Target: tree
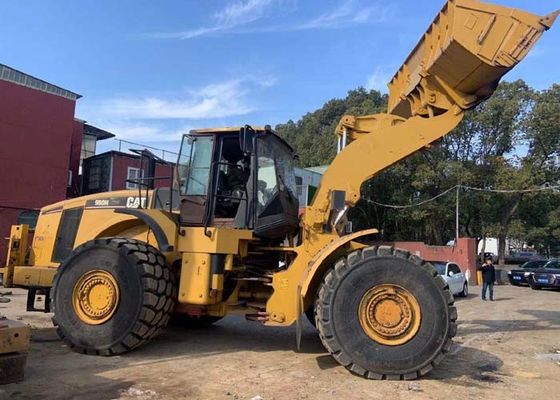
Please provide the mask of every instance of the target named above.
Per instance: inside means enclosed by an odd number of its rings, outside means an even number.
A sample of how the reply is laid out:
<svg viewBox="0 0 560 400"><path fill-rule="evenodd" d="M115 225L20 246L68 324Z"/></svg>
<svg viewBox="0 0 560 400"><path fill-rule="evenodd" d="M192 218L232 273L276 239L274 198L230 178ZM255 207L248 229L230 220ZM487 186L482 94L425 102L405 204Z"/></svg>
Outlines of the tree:
<svg viewBox="0 0 560 400"><path fill-rule="evenodd" d="M376 90L368 91L362 87L349 91L345 99L331 99L321 108L305 115L298 122L289 121L285 124L280 124L275 127L276 132L290 143L299 157L298 166L305 167L324 165L329 164L334 158L336 154L336 143L334 133L336 127L342 116L346 114L359 115L366 115L381 112L386 109L387 97Z"/></svg>
<svg viewBox="0 0 560 400"><path fill-rule="evenodd" d="M378 204L411 205L430 199L458 185L493 190L513 190L560 184L560 84L541 92L535 92L524 81L502 82L492 97L466 114L461 124L452 132L440 140L439 144L410 156L378 174L362 186L362 199L350 212L349 216L357 229L377 226L387 240L421 240L433 244L444 244L455 237L455 197L452 193L420 206L402 209L389 208ZM506 238L511 237L530 243L547 254L556 254L560 251L559 220L560 195L549 193L504 193L473 191L466 190L460 192L460 234L481 239L488 236L498 236L500 261L504 261ZM387 96L360 88L349 92L346 98L329 100L322 108L307 114L297 122L291 121L277 126L277 131L293 145L300 157L299 165L303 167L330 163L335 155L335 128L343 114L364 115L385 111Z"/></svg>

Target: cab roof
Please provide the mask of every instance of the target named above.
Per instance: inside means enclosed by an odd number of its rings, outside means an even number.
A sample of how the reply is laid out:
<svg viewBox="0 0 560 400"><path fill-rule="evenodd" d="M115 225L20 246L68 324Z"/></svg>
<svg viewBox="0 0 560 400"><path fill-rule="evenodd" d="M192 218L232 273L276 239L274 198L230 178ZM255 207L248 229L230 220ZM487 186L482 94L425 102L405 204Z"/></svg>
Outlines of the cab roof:
<svg viewBox="0 0 560 400"><path fill-rule="evenodd" d="M238 133L243 126L239 126L237 127L228 127L210 128L206 128L194 129L188 132L191 134L207 134L230 133L234 133L234 132ZM265 132L265 127L261 126L252 126L253 129L258 132Z"/></svg>
<svg viewBox="0 0 560 400"><path fill-rule="evenodd" d="M220 134L226 134L239 133L241 128L244 126L238 126L236 127L229 127L207 128L202 128L190 130L189 133L191 135L197 135ZM260 126L251 126L252 129L257 132L262 134L263 133L269 132L268 134L274 136L281 141L284 145L288 147L292 153L294 153L294 149L285 139L280 136L272 129L268 129L268 127Z"/></svg>

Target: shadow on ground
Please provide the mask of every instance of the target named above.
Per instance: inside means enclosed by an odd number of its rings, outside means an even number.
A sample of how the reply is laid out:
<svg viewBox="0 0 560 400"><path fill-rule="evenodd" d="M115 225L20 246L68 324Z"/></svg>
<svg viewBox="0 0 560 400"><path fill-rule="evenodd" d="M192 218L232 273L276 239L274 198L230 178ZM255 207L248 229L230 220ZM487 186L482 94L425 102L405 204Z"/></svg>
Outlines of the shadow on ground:
<svg viewBox="0 0 560 400"><path fill-rule="evenodd" d="M455 344L452 353L448 354L445 360L435 369L426 375L423 379L434 380L452 381L456 384L463 386L473 386L488 387L479 385L475 382L484 382L497 383L502 381L500 371L503 365L502 360L493 354L472 347L468 347ZM321 370L325 370L338 367L341 367L332 356L327 354L316 357L317 364Z"/></svg>
<svg viewBox="0 0 560 400"><path fill-rule="evenodd" d="M472 347L454 344L450 353L439 366L426 376L427 379L431 379L447 381L455 385L484 388L490 387L485 383L499 383L503 381L501 372L500 371L504 364L502 360L494 354Z"/></svg>
<svg viewBox="0 0 560 400"><path fill-rule="evenodd" d="M32 332L32 346L26 370L26 377L23 383L4 386L0 392L0 400L9 399L20 400L52 398L56 399L77 398L81 400L98 399L128 398L128 392L133 391L132 397L136 397L137 386L143 383L141 379L137 382L133 378L122 380L105 378L102 375L111 371L141 365L142 369L153 370L156 375L158 367L164 363L171 366L174 361L187 360L197 360L202 358L239 352L249 352L264 353L278 351L290 351L297 352L295 327L286 328L266 327L256 323L246 321L241 317L234 316L225 318L209 328L190 329L175 325L170 325L163 334L142 347L121 356L109 357L89 356L73 352L58 339L54 328L38 329ZM325 351L313 327L306 322L303 333L300 352L306 354L323 354ZM199 396L198 388L193 386L181 388L185 398ZM47 359L49 364L40 362ZM200 365L204 365L204 360L200 360Z"/></svg>
<svg viewBox="0 0 560 400"><path fill-rule="evenodd" d="M145 382L141 374L132 374L123 378L116 371L132 367L157 374L158 369L176 365L207 365L203 358L237 353L241 353L258 366L260 356L252 357L246 353L291 352L296 353L296 328L266 327L256 323L246 322L242 317L232 316L220 321L212 327L199 329L189 329L175 325L170 326L162 335L146 345L128 354L109 358L84 355L73 353L57 339L53 329L36 330L33 334L33 344L25 383L2 387L7 398L16 400L31 399L56 398L67 398L68 393L79 394L80 400L127 397L128 391L135 390ZM440 366L426 376L426 380L441 380L457 386L488 388L502 382L502 360L493 354L473 347L455 344ZM527 320L468 320L468 326L460 326L461 336L511 331L560 330L560 312L534 309L521 309L519 313L535 318ZM301 352L304 364L312 356L321 370L340 368L339 364L325 351L314 328L306 322L303 332ZM195 383L182 382L181 392L196 398L199 394ZM299 360L291 359L291 365ZM120 376L112 380L110 376ZM247 373L241 369L238 373ZM216 363L215 359L208 363ZM42 360L47 360L43 366Z"/></svg>

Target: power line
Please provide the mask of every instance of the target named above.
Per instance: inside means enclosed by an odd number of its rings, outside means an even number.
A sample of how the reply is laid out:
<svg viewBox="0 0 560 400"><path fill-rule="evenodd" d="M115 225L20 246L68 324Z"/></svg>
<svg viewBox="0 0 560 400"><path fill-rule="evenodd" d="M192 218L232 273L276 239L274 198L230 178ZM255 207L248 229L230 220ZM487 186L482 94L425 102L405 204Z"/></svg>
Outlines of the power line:
<svg viewBox="0 0 560 400"><path fill-rule="evenodd" d="M493 193L512 194L519 193L517 194L525 193L549 191L560 191L560 186L551 186L528 189L506 190L497 189L479 188L472 187L464 185L456 185L431 198L414 204L406 205L397 205L380 203L373 200L364 198L363 200L381 207L396 209L407 209L421 206L428 203L432 202L454 190L459 189L469 190L473 191Z"/></svg>
<svg viewBox="0 0 560 400"><path fill-rule="evenodd" d="M511 194L520 193L529 193L534 192L551 191L560 190L560 186L549 186L530 189L507 190L491 189L477 188L461 185L457 185L466 190L479 191L497 193Z"/></svg>
<svg viewBox="0 0 560 400"><path fill-rule="evenodd" d="M366 201L373 204L383 207L387 208L400 209L406 209L420 206L431 202L439 198L456 189L456 188L461 185L457 185L453 187L452 187L445 191L431 198L432 199L425 200L421 202L409 205L393 205L380 203L370 199L363 199Z"/></svg>

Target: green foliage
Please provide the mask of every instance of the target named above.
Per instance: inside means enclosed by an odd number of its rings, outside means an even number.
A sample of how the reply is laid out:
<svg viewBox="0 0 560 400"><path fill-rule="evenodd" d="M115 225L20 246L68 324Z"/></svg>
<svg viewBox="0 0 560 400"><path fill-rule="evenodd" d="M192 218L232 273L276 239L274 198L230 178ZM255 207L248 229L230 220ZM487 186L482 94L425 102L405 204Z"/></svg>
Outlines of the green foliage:
<svg viewBox="0 0 560 400"><path fill-rule="evenodd" d="M387 96L375 90L368 91L362 87L349 91L346 99L334 99L329 101L321 108L304 116L297 122L289 121L285 124L276 125L276 132L290 143L295 150L299 157L298 165L302 167L315 166L329 164L336 154L336 144L334 138L334 131L341 117L346 114L357 115L365 115L382 112L386 109Z"/></svg>
<svg viewBox="0 0 560 400"><path fill-rule="evenodd" d="M513 190L560 184L560 85L555 84L545 91L535 91L522 80L501 83L492 97L467 113L461 124L437 145L413 155L382 172L362 186L362 199L349 215L358 229L374 226L383 231L385 238L392 240L422 240L432 244L443 244L455 237L455 191L422 206L404 209L392 209L376 205L372 202L401 205L414 204L433 197L459 184L471 187L504 190ZM560 254L560 193L543 192L506 194L461 190L460 195L460 234L480 238L490 236L497 236L502 244L500 251L503 257L506 236L518 239L549 255ZM344 114L363 115L385 112L387 96L360 88L349 92L346 98L330 100L322 108L307 114L300 121L277 125L276 130L293 145L300 158L298 164L302 167L329 164L336 155L334 129Z"/></svg>

